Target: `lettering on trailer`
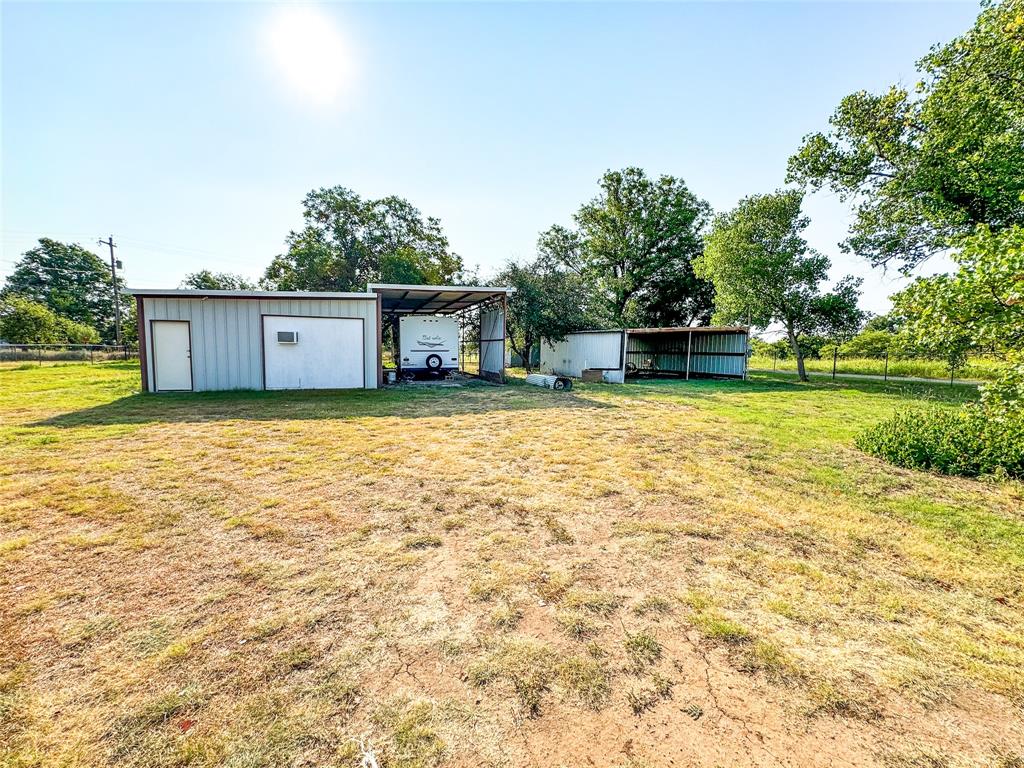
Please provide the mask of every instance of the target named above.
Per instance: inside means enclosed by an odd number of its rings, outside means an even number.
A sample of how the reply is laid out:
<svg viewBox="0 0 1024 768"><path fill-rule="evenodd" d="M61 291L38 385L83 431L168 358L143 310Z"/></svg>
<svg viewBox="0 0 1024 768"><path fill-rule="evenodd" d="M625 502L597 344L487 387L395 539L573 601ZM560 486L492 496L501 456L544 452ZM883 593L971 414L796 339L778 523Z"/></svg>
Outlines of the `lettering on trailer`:
<svg viewBox="0 0 1024 768"><path fill-rule="evenodd" d="M429 335L425 333L419 337L417 342L420 346L432 348L440 347L444 345L445 341L443 337L438 335Z"/></svg>

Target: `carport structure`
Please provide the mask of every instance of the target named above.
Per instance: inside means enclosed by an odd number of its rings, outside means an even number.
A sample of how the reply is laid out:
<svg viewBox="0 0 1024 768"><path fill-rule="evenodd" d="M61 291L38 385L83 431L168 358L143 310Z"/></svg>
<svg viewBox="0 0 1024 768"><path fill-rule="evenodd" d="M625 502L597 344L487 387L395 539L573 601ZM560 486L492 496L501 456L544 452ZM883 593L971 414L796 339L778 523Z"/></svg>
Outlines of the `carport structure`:
<svg viewBox="0 0 1024 768"><path fill-rule="evenodd" d="M688 326L680 327L577 331L558 342L543 341L541 347L541 369L555 374L581 378L585 371L600 372L602 380L612 383L623 383L628 375L677 376L687 379L713 377L746 379L749 329L742 326L716 327Z"/></svg>
<svg viewBox="0 0 1024 768"><path fill-rule="evenodd" d="M463 345L471 329L478 328L479 376L503 384L505 380L506 338L506 322L508 298L516 290L511 287L489 286L415 285L372 283L367 286L368 292L378 295L378 343L383 351L384 317L388 319L396 339L399 332L399 317L411 315L455 315L460 322L460 335ZM378 368L378 379L382 385L384 372L381 352ZM464 368L464 355L460 354L460 365Z"/></svg>

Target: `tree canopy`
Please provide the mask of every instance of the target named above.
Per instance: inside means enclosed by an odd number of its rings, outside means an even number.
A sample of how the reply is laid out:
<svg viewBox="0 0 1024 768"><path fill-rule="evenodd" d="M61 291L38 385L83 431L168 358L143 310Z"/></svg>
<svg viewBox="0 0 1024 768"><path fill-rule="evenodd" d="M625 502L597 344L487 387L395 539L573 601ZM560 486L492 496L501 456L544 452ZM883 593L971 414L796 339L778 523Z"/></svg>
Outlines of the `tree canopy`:
<svg viewBox="0 0 1024 768"><path fill-rule="evenodd" d="M588 311L589 300L587 287L578 274L556 268L544 259L527 264L509 262L495 280L497 284L515 287L516 291L508 306L507 331L510 347L523 359L525 368L530 371L532 350L543 340L561 341L571 332L593 327L594 320Z"/></svg>
<svg viewBox="0 0 1024 768"><path fill-rule="evenodd" d="M712 282L715 288L715 323L744 323L763 328L774 322L782 323L796 359L800 378L806 380L800 341L804 335L824 332L836 337L855 332L863 316L857 305L860 281L851 277L840 280L831 293L822 293L818 285L826 279L830 263L827 257L810 249L802 235L810 220L801 213L803 194L797 191L781 191L771 194L751 196L742 200L734 210L716 218L702 255L694 263L696 274Z"/></svg>
<svg viewBox="0 0 1024 768"><path fill-rule="evenodd" d="M461 258L451 251L438 219L424 216L411 203L395 195L375 200L364 199L344 186L312 190L303 201L305 227L288 235L286 253L276 257L266 270L263 281L268 287L280 290L312 290L335 291L363 290L368 282L400 282L422 284L441 284L457 281L463 267Z"/></svg>
<svg viewBox="0 0 1024 768"><path fill-rule="evenodd" d="M908 318L903 331L920 347L938 355L961 356L972 350L993 354L1005 362L1004 373L994 385L987 385L983 391L986 400L1004 409L1008 408L1020 411L1024 406L1024 227L1014 227L997 231L980 225L976 232L962 241L961 248L952 256L959 269L953 274L920 278L893 298L896 308Z"/></svg>
<svg viewBox="0 0 1024 768"><path fill-rule="evenodd" d="M182 282L180 287L204 290L248 290L256 287L254 283L243 276L226 272L214 272L208 269L204 269L197 272L188 274Z"/></svg>
<svg viewBox="0 0 1024 768"><path fill-rule="evenodd" d="M99 335L95 329L90 326L75 322L54 312L47 305L16 295L10 295L0 300L0 339L15 344L93 344L99 342Z"/></svg>
<svg viewBox="0 0 1024 768"><path fill-rule="evenodd" d="M611 324L619 326L648 324L685 325L706 322L712 313L712 286L695 275L692 264L703 248L702 234L710 216L710 205L695 196L681 179L665 175L651 180L641 168L630 167L620 171L609 171L600 179L600 194L580 208L574 216L575 229L555 225L540 235L538 247L541 257L574 272L591 284L600 300L602 312Z"/></svg>
<svg viewBox="0 0 1024 768"><path fill-rule="evenodd" d="M1006 0L1001 3L986 2L973 28L948 44L934 47L918 64L922 77L913 93L895 85L882 95L860 91L844 98L830 120L831 131L807 136L798 152L790 159L788 178L814 189L826 187L855 204L855 219L843 249L869 258L875 266L898 262L906 271L935 253L949 248L956 237L971 233L981 223L996 231L1024 223L1024 0Z"/></svg>
<svg viewBox="0 0 1024 768"><path fill-rule="evenodd" d="M44 305L56 314L76 323L97 329L103 338L112 340L114 336L114 302L110 269L97 255L76 244L66 244L47 238L41 238L37 246L25 252L8 277L2 293L4 297L19 296ZM124 290L123 281L118 277L118 290ZM126 307L122 306L123 320Z"/></svg>

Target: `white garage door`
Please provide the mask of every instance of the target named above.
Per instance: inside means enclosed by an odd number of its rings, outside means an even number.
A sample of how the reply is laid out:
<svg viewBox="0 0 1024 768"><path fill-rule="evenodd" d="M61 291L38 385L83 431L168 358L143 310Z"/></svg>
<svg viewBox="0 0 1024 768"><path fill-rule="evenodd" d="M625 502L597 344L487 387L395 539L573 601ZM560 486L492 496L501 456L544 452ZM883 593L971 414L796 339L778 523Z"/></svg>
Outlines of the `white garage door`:
<svg viewBox="0 0 1024 768"><path fill-rule="evenodd" d="M265 382L265 389L321 389L360 388L364 386L363 321L359 319L264 315L263 319Z"/></svg>

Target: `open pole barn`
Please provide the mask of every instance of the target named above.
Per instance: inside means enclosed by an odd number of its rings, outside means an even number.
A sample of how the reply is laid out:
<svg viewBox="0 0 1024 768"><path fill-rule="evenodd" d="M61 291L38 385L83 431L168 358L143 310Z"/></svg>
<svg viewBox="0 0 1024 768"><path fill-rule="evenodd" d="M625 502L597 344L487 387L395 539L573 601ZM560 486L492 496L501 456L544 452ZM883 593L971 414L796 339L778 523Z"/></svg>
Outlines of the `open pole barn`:
<svg viewBox="0 0 1024 768"><path fill-rule="evenodd" d="M570 334L560 342L543 341L541 347L541 369L557 375L585 378L588 371L607 382L623 383L627 376L671 376L685 378L747 378L748 329L744 327L700 327L644 328L584 331Z"/></svg>
<svg viewBox="0 0 1024 768"><path fill-rule="evenodd" d="M456 356L461 370L466 371L464 349L467 344L477 345L479 363L478 374L482 378L501 383L505 383L506 340L506 321L509 296L515 292L515 288L494 286L440 286L381 284L370 284L367 289L379 298L383 322L389 324L394 342L395 364L399 372L414 362L404 351L411 349L408 344L403 345L401 338L402 319L415 316L454 317L459 325L458 342L462 349ZM438 355L449 350L437 350Z"/></svg>

